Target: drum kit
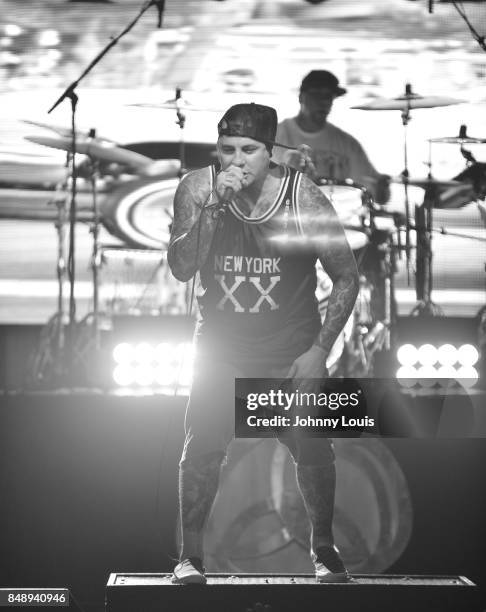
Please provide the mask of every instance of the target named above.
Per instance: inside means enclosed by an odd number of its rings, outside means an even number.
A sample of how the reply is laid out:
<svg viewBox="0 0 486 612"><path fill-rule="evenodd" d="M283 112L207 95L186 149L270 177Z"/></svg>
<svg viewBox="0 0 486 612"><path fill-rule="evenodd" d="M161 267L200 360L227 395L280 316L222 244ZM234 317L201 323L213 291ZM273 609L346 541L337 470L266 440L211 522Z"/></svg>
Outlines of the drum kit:
<svg viewBox="0 0 486 612"><path fill-rule="evenodd" d="M354 315L355 325L348 342L355 364L347 368L349 374L371 375L373 356L377 351L390 348L394 313L394 276L396 269L396 257L405 252L408 272L411 259L411 231L416 232L416 292L418 302L413 314L436 314L438 310L431 300L432 282L432 253L433 209L450 206L449 195L455 191L468 193L470 199L484 200L486 193L486 171L463 146L470 144L485 144L486 138L468 136L466 126L461 126L458 135L429 139L429 152L432 144L457 144L466 160L466 170L454 180L437 180L433 177L431 158L429 154L429 175L422 178L409 177L407 128L412 110L452 105L464 101L444 96L422 96L413 92L410 85L406 85L405 93L395 98L375 100L352 108L368 111L399 110L404 128L404 171L391 181L403 185L405 214L387 212L386 207L375 203L369 190L349 179L342 181L320 179L320 187L335 206L345 229L350 245L355 252L361 273L361 289ZM177 169L172 160L155 160L120 146L113 141L98 137L94 131L76 134L76 152L86 155L86 160L79 168L88 180L91 188L92 208L91 226L92 242L91 263L93 291L92 333L95 349L100 347L98 276L102 261L102 253L99 242L100 225L104 220L99 208L97 187L100 177L125 173L141 177L180 178L186 172L184 139L185 111L217 110L189 104L182 96L181 89L177 87L174 98L157 104L138 104L134 106L174 110L181 132ZM51 371L62 370L65 320L63 290L67 269L64 248L68 185L73 179L66 170L66 181L58 188L54 201L58 211L56 223L58 246L57 270L58 290L58 311L55 316L54 337L50 339L54 365ZM68 159L65 168L70 168L73 138L70 130L37 122L25 122L55 132L56 136L26 136L31 142L65 151ZM424 204L416 205L414 222L410 213L409 186L419 187L425 190ZM45 372L37 371L35 379L45 378ZM405 229L405 246L400 242Z"/></svg>
<svg viewBox="0 0 486 612"><path fill-rule="evenodd" d="M116 177L127 174L153 182L155 176L158 180L184 176L185 171L185 146L183 134L185 123L185 110L212 110L195 107L182 98L181 88L176 88L175 97L159 104L149 105L145 104L135 105L174 110L177 116L177 123L181 129L179 149L179 160L156 160L121 146L110 140L97 136L93 128L87 133L75 131L74 138L71 129L30 120L21 120L27 124L54 132L56 136L26 136L27 141L66 152L66 171L64 180L56 185L55 195L48 203L56 205L57 213L55 223L57 238L57 311L49 321L41 337L41 345L32 360L29 377L32 385L69 380L70 373L65 370L74 364L66 362L66 326L71 325L74 318L70 305L69 318L66 314L64 287L70 267L75 264L65 256L66 227L68 220L68 206L69 192L77 177L85 178L90 186L91 197L90 232L92 236L92 245L90 266L92 275L92 311L70 331L74 348L69 348L79 360L83 353L89 355L92 347L97 352L101 349L100 332L99 275L103 260L103 250L100 244L100 228L102 223L111 231L113 223L105 223L104 214L100 211L98 187L101 178ZM86 155L86 159L74 169L72 164L73 150L78 154ZM160 256L162 260L163 241L152 241L160 244ZM84 323L89 323L90 330L87 335ZM93 347L80 346L80 339L83 346L90 343Z"/></svg>
<svg viewBox="0 0 486 612"><path fill-rule="evenodd" d="M320 180L320 188L333 203L344 227L351 247L355 253L360 273L360 289L355 309L342 335L341 346L328 363L332 375L371 377L374 372L376 352L389 350L392 343L395 315L394 278L396 271L396 259L405 252L407 273L409 285L412 246L411 235L415 232L415 285L417 304L410 314L429 316L441 314L441 309L432 302L432 237L434 232L485 241L486 239L435 229L433 225L433 210L437 208L458 208L475 199L478 203L486 198L486 164L478 163L464 145L473 144L486 144L486 139L467 135L467 126L461 125L457 136L446 136L429 139L428 177L415 177L409 176L407 132L412 110L447 106L465 101L443 96L422 96L413 92L411 85L407 84L404 94L395 98L375 100L352 108L367 111L400 110L404 130L403 144L404 169L398 177L391 178L391 182L402 184L404 192L404 214L389 212L385 206L377 205L367 189L350 180L340 181ZM459 144L461 154L466 160L466 169L452 180L436 180L432 173L432 144ZM413 220L410 209L409 186L419 187L425 190L423 202L416 206ZM324 308L328 292L325 287L319 298ZM405 245L400 239L405 230Z"/></svg>

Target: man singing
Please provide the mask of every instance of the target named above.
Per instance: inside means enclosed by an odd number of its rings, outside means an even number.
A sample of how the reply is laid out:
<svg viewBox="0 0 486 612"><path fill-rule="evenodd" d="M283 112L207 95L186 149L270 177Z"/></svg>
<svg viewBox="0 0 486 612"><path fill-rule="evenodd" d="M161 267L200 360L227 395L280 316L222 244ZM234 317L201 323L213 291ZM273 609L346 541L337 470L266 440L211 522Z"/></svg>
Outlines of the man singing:
<svg viewBox="0 0 486 612"><path fill-rule="evenodd" d="M301 392L313 391L313 380L327 377L326 359L336 338L350 315L358 292L358 278L355 261L340 223L330 203L314 183L298 171L270 162L277 126L277 114L273 108L253 103L235 105L226 112L218 125L217 147L219 164L191 172L184 177L175 193L173 226L168 255L169 264L176 279L187 281L198 273L200 284L198 299L200 314L196 335L197 353L194 378L186 413L185 427L186 437L180 465L179 491L182 534L180 561L173 572L173 583L206 583L203 562L203 533L218 487L220 470L229 444L234 436L234 378L291 378ZM333 541L332 525L336 477L332 444L328 439L286 437L279 440L288 447L296 466L297 479L311 526L310 554L315 566L316 579L321 582L346 582L349 577ZM325 319L322 326L315 297L317 257L334 283Z"/></svg>

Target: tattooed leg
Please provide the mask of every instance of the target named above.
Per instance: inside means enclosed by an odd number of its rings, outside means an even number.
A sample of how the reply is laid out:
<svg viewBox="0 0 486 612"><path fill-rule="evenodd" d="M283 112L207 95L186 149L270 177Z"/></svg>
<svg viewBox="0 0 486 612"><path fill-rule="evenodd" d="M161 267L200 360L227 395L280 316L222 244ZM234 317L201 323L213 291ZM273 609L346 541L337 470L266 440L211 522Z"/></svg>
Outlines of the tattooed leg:
<svg viewBox="0 0 486 612"><path fill-rule="evenodd" d="M179 494L182 535L182 542L180 560L193 556L203 559L203 538L204 528L213 504L218 489L220 470L225 455L220 452L213 452L193 458L184 460L181 464L179 472Z"/></svg>
<svg viewBox="0 0 486 612"><path fill-rule="evenodd" d="M332 531L336 476L334 462L324 465L296 465L297 480L304 502L311 525L311 553L315 552L320 546L333 546L334 542Z"/></svg>

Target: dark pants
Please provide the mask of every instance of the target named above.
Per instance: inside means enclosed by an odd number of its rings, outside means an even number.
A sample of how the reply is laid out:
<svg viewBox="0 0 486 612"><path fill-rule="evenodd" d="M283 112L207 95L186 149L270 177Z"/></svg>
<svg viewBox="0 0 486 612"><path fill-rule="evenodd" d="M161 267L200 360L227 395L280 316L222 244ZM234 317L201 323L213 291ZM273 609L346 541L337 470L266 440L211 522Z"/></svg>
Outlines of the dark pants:
<svg viewBox="0 0 486 612"><path fill-rule="evenodd" d="M186 410L185 425L186 436L181 461L181 465L185 460L214 453L221 453L222 457L226 456L227 449L234 436L235 378L284 378L290 366L276 368L266 367L237 366L217 361L198 360L195 365L195 375L190 397ZM334 462L334 454L331 440L327 438L314 438L286 437L280 438L276 435L280 442L288 448L296 465L318 465L325 466Z"/></svg>

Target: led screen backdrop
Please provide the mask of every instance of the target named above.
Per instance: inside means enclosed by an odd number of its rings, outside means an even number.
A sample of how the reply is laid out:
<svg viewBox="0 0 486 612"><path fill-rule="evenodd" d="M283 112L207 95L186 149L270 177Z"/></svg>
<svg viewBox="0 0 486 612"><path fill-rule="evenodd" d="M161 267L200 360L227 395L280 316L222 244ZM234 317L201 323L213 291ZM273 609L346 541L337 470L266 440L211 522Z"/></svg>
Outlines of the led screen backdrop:
<svg viewBox="0 0 486 612"><path fill-rule="evenodd" d="M449 96L465 101L452 106L413 111L408 131L409 170L412 177L425 177L430 158L435 177L449 181L466 167L458 145L434 144L429 152L428 138L456 135L465 123L468 134L486 138L486 56L451 3L437 2L429 15L426 2L399 0L385 2L328 0L316 5L300 0L167 1L161 29L157 29L157 11L152 7L129 34L105 56L78 88L77 126L83 134L93 128L97 135L156 158L170 158L174 164L163 166L164 180L176 178L181 139L191 168L210 162L216 123L226 107L236 102L253 100L275 106L281 118L296 114L299 80L312 68L330 68L348 89L348 94L337 101L330 120L359 138L376 167L396 178L404 168L404 135L399 111L366 112L349 108L378 97L394 98L404 92L406 82L420 95ZM56 184L63 183L65 152L28 141L25 137L59 137L56 133L26 120L67 129L71 123L67 100L48 116L47 111L67 85L76 79L98 52L134 18L144 3L125 0L90 2L60 0L2 1L0 26L0 322L43 322L55 311L57 292L55 270L58 239L54 228L55 206L50 203ZM436 299L450 314L474 315L483 301L486 243L476 240L485 234L477 204L468 198L435 215L436 228L466 234L466 238L437 235L434 246ZM102 243L126 245L127 231L112 231L122 223L116 212L131 180L135 191L148 177L107 168L98 184L103 211ZM91 242L87 222L91 205L87 180L79 179L78 264L78 294L80 314L89 310L92 291L89 268ZM414 306L414 287L407 285L402 263L397 272L398 301L404 314ZM484 34L486 7L482 2L465 2L466 14L480 34ZM165 216L158 219L161 235L166 235L173 190L166 188L159 206ZM185 105L183 130L173 107L163 103L174 98L179 87ZM403 209L403 187L393 185L391 206ZM469 146L477 162L486 161L486 145ZM412 205L423 201L424 189L411 188ZM158 204L154 201L142 228L152 225ZM156 143L149 149L139 146L147 142ZM150 240L137 246L154 246Z"/></svg>

